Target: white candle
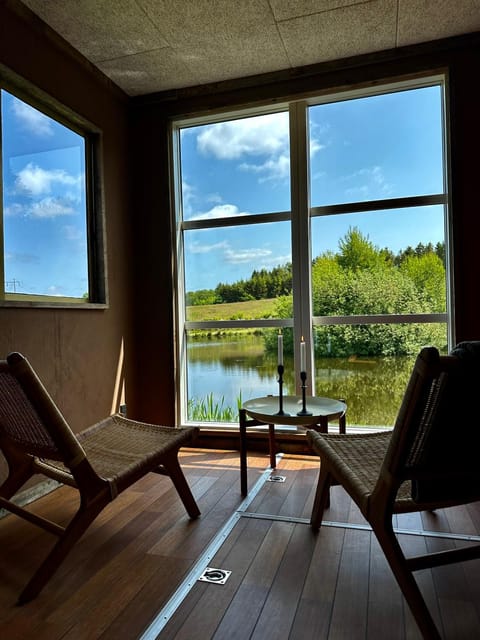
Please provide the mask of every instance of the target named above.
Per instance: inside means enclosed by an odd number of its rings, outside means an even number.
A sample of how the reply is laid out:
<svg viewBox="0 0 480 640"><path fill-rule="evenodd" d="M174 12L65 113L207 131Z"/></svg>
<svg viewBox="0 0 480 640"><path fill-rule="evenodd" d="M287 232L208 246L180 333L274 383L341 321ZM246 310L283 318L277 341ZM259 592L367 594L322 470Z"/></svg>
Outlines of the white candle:
<svg viewBox="0 0 480 640"><path fill-rule="evenodd" d="M279 331L278 338L278 365L282 365L283 367L283 335Z"/></svg>
<svg viewBox="0 0 480 640"><path fill-rule="evenodd" d="M306 369L306 358L305 343L302 335L302 337L300 345L300 371L305 373Z"/></svg>

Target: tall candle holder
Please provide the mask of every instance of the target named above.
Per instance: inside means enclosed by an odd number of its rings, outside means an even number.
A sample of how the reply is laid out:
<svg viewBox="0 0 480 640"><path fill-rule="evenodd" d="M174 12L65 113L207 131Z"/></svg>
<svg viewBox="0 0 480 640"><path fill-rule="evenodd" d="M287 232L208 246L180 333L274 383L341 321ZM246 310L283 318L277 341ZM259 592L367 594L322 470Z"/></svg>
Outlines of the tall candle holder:
<svg viewBox="0 0 480 640"><path fill-rule="evenodd" d="M284 366L280 364L279 363L278 368L279 400L279 411L275 415L282 416L286 416L291 415L283 410L283 380Z"/></svg>
<svg viewBox="0 0 480 640"><path fill-rule="evenodd" d="M302 387L302 410L298 412L297 413L298 416L309 416L313 415L312 412L308 411L306 408L306 379L307 375L305 371L300 371L300 375L302 382L301 389Z"/></svg>

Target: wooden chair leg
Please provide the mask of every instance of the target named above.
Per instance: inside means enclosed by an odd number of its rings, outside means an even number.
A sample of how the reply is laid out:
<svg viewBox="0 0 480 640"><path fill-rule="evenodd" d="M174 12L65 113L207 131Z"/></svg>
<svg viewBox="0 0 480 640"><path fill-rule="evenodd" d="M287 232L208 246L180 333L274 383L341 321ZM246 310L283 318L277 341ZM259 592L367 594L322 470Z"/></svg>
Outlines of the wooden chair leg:
<svg viewBox="0 0 480 640"><path fill-rule="evenodd" d="M275 429L275 424L268 424L269 434L269 447L270 467L275 470L276 467L276 452Z"/></svg>
<svg viewBox="0 0 480 640"><path fill-rule="evenodd" d="M32 467L31 461L25 459L17 464L9 464L9 472L7 477L0 487L0 496L8 500L18 492L19 490L34 474Z"/></svg>
<svg viewBox="0 0 480 640"><path fill-rule="evenodd" d="M393 531L391 522L383 522L379 523L371 522L370 523L379 543L416 622L423 636L424 640L441 640L440 634L436 626L412 572L407 565L407 560Z"/></svg>
<svg viewBox="0 0 480 640"><path fill-rule="evenodd" d="M178 451L165 457L163 464L166 471L170 477L181 499L190 518L195 519L200 515L200 511L191 491L191 490L178 461Z"/></svg>
<svg viewBox="0 0 480 640"><path fill-rule="evenodd" d="M240 409L239 416L240 453L240 476L241 492L242 496L246 496L248 492L247 471L247 450L246 419L246 413L245 409Z"/></svg>
<svg viewBox="0 0 480 640"><path fill-rule="evenodd" d="M65 529L65 530L52 549L30 580L19 596L17 604L21 605L27 603L38 595L56 571L71 549L110 500L104 499L97 499L87 504L82 504L77 512Z"/></svg>
<svg viewBox="0 0 480 640"><path fill-rule="evenodd" d="M315 496L310 523L313 530L318 530L322 524L324 510L329 506L330 487L332 480L332 476L326 469L324 465L320 464L320 472Z"/></svg>

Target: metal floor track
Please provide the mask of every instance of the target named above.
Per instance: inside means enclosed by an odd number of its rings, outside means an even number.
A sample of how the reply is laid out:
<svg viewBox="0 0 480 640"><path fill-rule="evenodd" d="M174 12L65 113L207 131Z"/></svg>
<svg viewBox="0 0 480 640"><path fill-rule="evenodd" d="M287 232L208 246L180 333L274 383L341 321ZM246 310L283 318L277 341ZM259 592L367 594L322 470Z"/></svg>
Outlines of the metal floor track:
<svg viewBox="0 0 480 640"><path fill-rule="evenodd" d="M246 510L267 481L273 470L269 466L262 474L243 501L212 540L204 552L199 557L190 571L166 604L160 611L138 640L155 640L187 596L235 526L241 518L263 519L309 525L309 519L296 517L282 516L250 512ZM393 528L396 534L421 536L480 542L480 536L473 535L449 533L434 531ZM323 521L321 526L336 527L350 529L371 530L370 525L328 521Z"/></svg>

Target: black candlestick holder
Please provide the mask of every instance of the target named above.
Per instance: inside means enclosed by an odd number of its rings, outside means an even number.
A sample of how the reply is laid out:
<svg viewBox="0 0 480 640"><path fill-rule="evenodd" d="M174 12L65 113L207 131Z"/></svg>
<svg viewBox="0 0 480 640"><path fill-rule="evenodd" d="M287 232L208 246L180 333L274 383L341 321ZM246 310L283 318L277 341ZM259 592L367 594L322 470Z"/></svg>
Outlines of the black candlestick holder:
<svg viewBox="0 0 480 640"><path fill-rule="evenodd" d="M300 375L302 382L301 389L302 387L302 410L298 412L297 413L298 416L309 416L313 415L312 412L308 411L306 408L306 379L307 375L305 371L301 371Z"/></svg>
<svg viewBox="0 0 480 640"><path fill-rule="evenodd" d="M279 364L278 368L279 400L279 411L275 415L282 416L286 416L291 415L283 410L283 380L284 366Z"/></svg>

